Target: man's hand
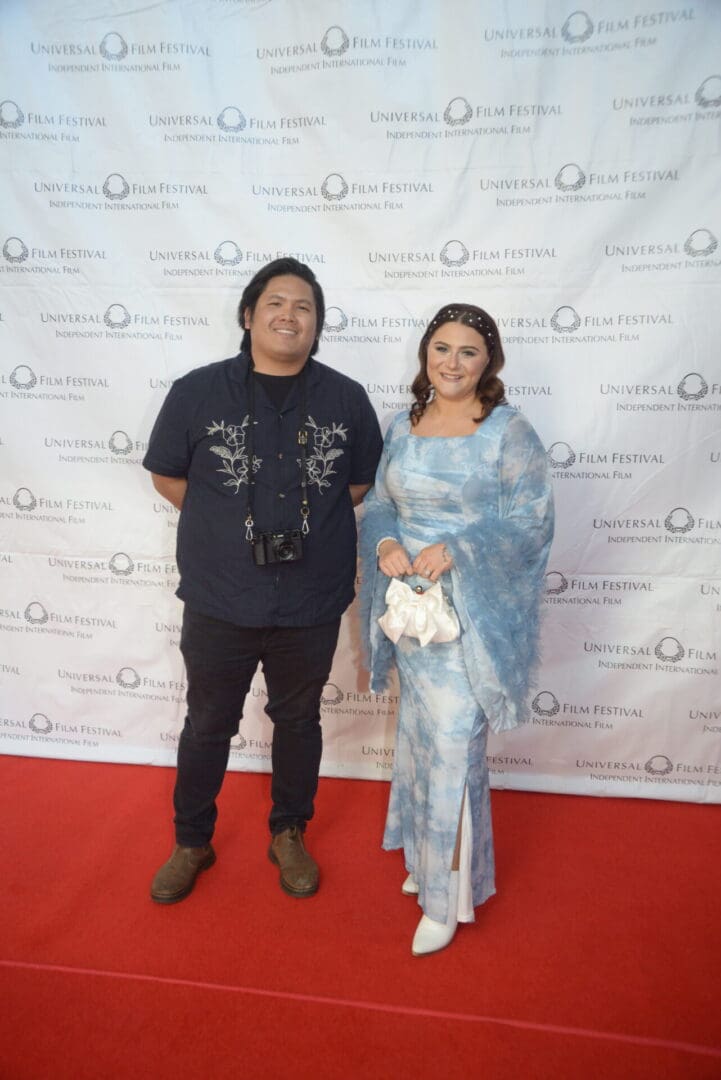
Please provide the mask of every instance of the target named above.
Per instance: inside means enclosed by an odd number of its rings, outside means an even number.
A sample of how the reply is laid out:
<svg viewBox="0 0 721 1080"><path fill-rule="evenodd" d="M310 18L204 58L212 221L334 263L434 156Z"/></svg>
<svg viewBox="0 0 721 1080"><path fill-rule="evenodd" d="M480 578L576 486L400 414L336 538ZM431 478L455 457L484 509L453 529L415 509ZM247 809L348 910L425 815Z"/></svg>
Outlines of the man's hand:
<svg viewBox="0 0 721 1080"><path fill-rule="evenodd" d="M444 543L438 543L422 549L414 560L412 568L413 573L417 574L433 582L437 581L441 575L453 566L453 559Z"/></svg>
<svg viewBox="0 0 721 1080"><path fill-rule="evenodd" d="M370 484L355 485L351 484L349 487L353 506L356 507L360 504L372 485Z"/></svg>
<svg viewBox="0 0 721 1080"><path fill-rule="evenodd" d="M400 577L412 572L411 564L407 553L401 544L393 539L387 539L381 543L378 555L378 565L380 570L389 577Z"/></svg>
<svg viewBox="0 0 721 1080"><path fill-rule="evenodd" d="M183 503L187 489L188 483L187 478L178 478L163 476L155 473L151 473L152 481L155 488L161 496L170 502L179 510L182 508Z"/></svg>

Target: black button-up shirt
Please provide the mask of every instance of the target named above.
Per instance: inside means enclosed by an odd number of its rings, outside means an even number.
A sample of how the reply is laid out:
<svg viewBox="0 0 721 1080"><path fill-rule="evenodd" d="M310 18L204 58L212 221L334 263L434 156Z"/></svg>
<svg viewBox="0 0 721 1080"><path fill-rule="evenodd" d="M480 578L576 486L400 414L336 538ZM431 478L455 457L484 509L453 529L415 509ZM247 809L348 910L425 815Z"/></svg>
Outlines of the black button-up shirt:
<svg viewBox="0 0 721 1080"><path fill-rule="evenodd" d="M310 358L303 375L294 381L282 409L275 408L259 379L254 382L253 475L253 513L256 533L301 529L301 455L298 439L299 429L307 434L307 488L310 507L310 533L302 539L302 559L259 566L254 563L245 525L248 509L250 390L250 359L241 352L237 357L196 369L174 382L156 420L143 465L155 474L189 479L179 523L177 549L180 583L177 594L193 610L243 626L313 626L336 619L353 599L356 568L356 529L349 485L372 484L382 445L378 422L364 389L356 381Z"/></svg>

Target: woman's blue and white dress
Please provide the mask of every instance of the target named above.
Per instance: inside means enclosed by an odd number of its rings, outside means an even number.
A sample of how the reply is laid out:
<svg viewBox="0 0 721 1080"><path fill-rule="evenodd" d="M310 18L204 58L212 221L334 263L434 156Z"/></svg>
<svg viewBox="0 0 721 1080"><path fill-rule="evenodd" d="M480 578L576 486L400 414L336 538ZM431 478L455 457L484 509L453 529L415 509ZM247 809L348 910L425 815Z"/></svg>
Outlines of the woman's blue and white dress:
<svg viewBox="0 0 721 1080"><path fill-rule="evenodd" d="M553 507L545 452L533 428L521 413L508 406L497 406L472 436L426 437L413 435L408 412L396 415L388 431L374 489L365 500L361 537L363 565L362 599L372 688L378 691L386 687L390 667L394 662L399 672L400 692L397 738L384 847L404 850L406 866L420 886L419 903L427 916L444 923L448 913L448 889L459 821L462 814L459 921L473 921L473 909L494 893L494 866L486 744L488 726L499 732L520 723L538 652L538 625L544 573L553 532ZM460 640L423 646L404 635L394 647L376 623L385 608L385 592L390 580L377 569L376 544L383 537L396 537L413 559L424 546L444 541L454 560L453 568L439 579L461 622Z"/></svg>

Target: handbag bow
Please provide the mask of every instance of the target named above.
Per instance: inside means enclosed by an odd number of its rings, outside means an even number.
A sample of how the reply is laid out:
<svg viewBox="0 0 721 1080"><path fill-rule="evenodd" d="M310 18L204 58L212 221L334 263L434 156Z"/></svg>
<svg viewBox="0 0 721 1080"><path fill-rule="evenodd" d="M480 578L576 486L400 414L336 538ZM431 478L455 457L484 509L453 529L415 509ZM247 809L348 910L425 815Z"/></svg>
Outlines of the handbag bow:
<svg viewBox="0 0 721 1080"><path fill-rule="evenodd" d="M381 628L394 644L404 635L417 638L422 646L455 640L459 637L460 627L457 615L443 594L441 584L437 582L424 592L418 592L395 577L390 583L385 596L386 612L377 620Z"/></svg>

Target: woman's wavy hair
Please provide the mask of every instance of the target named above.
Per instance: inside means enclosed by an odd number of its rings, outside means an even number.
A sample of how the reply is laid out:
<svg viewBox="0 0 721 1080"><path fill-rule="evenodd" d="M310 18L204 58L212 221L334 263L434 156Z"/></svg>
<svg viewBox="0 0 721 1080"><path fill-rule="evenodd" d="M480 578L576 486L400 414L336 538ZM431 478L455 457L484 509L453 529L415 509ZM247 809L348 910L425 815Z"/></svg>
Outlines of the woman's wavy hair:
<svg viewBox="0 0 721 1080"><path fill-rule="evenodd" d="M473 420L478 423L491 412L496 405L506 403L504 382L497 375L506 362L496 322L488 313L475 305L460 303L451 303L441 308L429 323L420 341L418 354L420 369L411 387L415 399L410 411L412 424L416 425L424 413L433 393L433 388L427 373L427 353L429 342L438 329L449 322L458 322L476 331L484 340L489 356L489 362L481 375L476 388L476 395L482 406L482 414Z"/></svg>

